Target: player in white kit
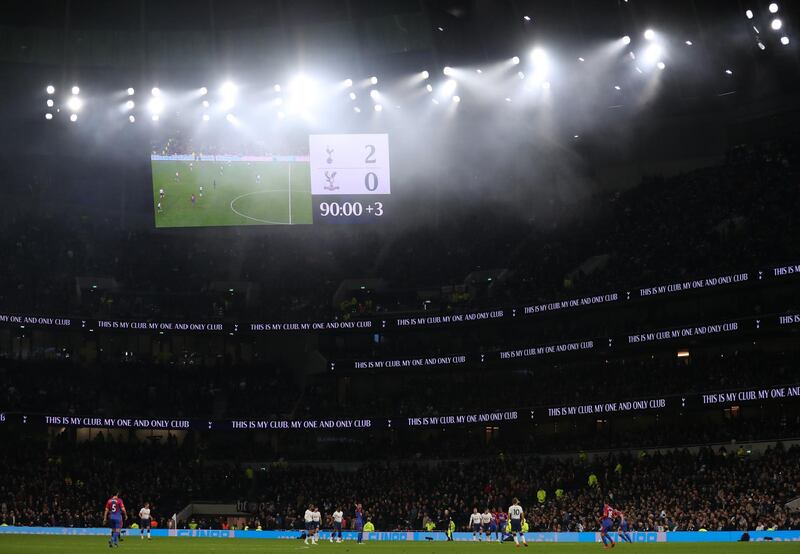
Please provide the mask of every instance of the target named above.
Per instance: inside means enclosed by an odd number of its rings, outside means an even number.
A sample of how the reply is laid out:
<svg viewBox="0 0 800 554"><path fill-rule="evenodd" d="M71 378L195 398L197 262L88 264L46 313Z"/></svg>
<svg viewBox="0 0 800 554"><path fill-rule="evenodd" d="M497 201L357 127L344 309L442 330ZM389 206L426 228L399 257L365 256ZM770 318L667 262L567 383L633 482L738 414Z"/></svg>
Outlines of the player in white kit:
<svg viewBox="0 0 800 554"><path fill-rule="evenodd" d="M306 537L304 541L305 544L309 544L309 538L311 538L313 533L313 510L313 505L309 505L304 514L304 524L306 531Z"/></svg>
<svg viewBox="0 0 800 554"><path fill-rule="evenodd" d="M146 502L140 510L139 514L140 524L140 538L143 540L145 537L145 530L147 535L147 539L150 540L151 538L151 512L149 503Z"/></svg>
<svg viewBox="0 0 800 554"><path fill-rule="evenodd" d="M481 516L478 512L478 508L474 508L472 514L470 515L469 526L472 530L472 540L475 541L479 540L481 535Z"/></svg>
<svg viewBox="0 0 800 554"><path fill-rule="evenodd" d="M312 544L317 544L318 540L321 522L321 514L317 506L312 513L312 521L313 529Z"/></svg>
<svg viewBox="0 0 800 554"><path fill-rule="evenodd" d="M334 528L330 536L330 542L334 542L341 543L342 541L342 535L343 511L338 506L332 515Z"/></svg>
<svg viewBox="0 0 800 554"><path fill-rule="evenodd" d="M514 498L513 503L508 510L508 514L511 526L511 533L514 539L516 548L520 546L519 537L526 548L528 545L522 530L522 526L524 514L523 508L519 504L519 499Z"/></svg>
<svg viewBox="0 0 800 554"><path fill-rule="evenodd" d="M491 529L490 531L491 524L494 518L488 508L486 508L484 513L481 516L481 530L485 535L487 542L491 542Z"/></svg>

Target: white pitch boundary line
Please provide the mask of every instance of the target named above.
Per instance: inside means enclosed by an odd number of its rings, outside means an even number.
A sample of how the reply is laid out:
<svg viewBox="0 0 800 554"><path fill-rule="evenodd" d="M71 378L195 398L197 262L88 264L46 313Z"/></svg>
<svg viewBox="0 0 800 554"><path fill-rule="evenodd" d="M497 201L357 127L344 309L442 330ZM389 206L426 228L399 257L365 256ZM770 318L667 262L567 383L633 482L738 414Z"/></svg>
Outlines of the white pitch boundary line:
<svg viewBox="0 0 800 554"><path fill-rule="evenodd" d="M289 169L289 178L288 182L289 192L289 224L292 225L292 183L291 179L292 175L292 165L291 161L288 165Z"/></svg>
<svg viewBox="0 0 800 554"><path fill-rule="evenodd" d="M283 222L276 222L257 218L241 213L234 208L234 203L243 198L252 195L259 194L274 193L291 192L290 190L278 189L271 190L255 191L241 195L233 199L230 204L230 209L239 216L262 223L277 225L291 225L291 220L289 223Z"/></svg>

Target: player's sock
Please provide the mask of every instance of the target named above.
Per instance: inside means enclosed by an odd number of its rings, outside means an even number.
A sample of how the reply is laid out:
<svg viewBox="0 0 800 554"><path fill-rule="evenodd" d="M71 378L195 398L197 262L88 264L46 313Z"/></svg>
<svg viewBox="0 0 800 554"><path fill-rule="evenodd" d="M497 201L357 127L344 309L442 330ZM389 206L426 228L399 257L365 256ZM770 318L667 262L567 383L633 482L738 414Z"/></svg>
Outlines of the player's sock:
<svg viewBox="0 0 800 554"><path fill-rule="evenodd" d="M515 532L515 534L513 536L515 544L518 546L519 546L519 541L518 537Z"/></svg>

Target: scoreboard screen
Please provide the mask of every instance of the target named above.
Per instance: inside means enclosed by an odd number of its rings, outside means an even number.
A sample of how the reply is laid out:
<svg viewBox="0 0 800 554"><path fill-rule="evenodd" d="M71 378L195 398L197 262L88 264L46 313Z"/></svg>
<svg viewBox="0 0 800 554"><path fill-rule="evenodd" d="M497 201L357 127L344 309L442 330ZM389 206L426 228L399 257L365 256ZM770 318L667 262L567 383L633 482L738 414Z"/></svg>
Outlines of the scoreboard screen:
<svg viewBox="0 0 800 554"><path fill-rule="evenodd" d="M360 134L344 135L311 135L309 139L311 188L315 221L335 222L361 220L376 220L384 216L386 207L385 197L391 193L388 135Z"/></svg>
<svg viewBox="0 0 800 554"><path fill-rule="evenodd" d="M201 150L181 151L171 143L160 149L156 148L151 156L153 208L156 228L255 225L300 225L380 222L387 215L391 190L388 134L337 134L333 135L309 135L308 154L282 155L250 151L246 154L223 152L218 149L206 153Z"/></svg>

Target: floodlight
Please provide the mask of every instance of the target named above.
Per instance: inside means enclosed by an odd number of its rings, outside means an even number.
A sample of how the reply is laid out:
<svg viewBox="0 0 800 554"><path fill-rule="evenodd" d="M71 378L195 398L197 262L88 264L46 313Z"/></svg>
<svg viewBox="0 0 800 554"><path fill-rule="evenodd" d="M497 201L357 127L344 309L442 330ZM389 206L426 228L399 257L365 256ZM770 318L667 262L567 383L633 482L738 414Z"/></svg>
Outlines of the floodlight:
<svg viewBox="0 0 800 554"><path fill-rule="evenodd" d="M77 86L73 86L71 90L72 94L74 95L78 95L80 92L80 88Z"/></svg>
<svg viewBox="0 0 800 554"><path fill-rule="evenodd" d="M229 113L227 114L226 115L226 120L230 123L234 123L235 121L235 117L233 114Z"/></svg>
<svg viewBox="0 0 800 554"><path fill-rule="evenodd" d="M377 112L381 112L383 109L382 105L380 104L375 104L374 109Z"/></svg>
<svg viewBox="0 0 800 554"><path fill-rule="evenodd" d="M210 105L208 100L203 100L202 102L202 106L206 108L210 107L208 106Z"/></svg>
<svg viewBox="0 0 800 554"><path fill-rule="evenodd" d="M460 96L456 95L455 94L452 98L453 102L456 103L460 103L461 101L461 100Z"/></svg>
<svg viewBox="0 0 800 554"><path fill-rule="evenodd" d="M71 96L67 102L67 107L73 112L79 111L82 107L83 103L80 98L76 96Z"/></svg>
<svg viewBox="0 0 800 554"><path fill-rule="evenodd" d="M646 63L651 64L656 63L660 58L662 56L663 50L661 46L657 44L653 44L646 48L643 55L643 59Z"/></svg>
<svg viewBox="0 0 800 554"><path fill-rule="evenodd" d="M351 78L350 80L349 78L344 81L344 86L349 88L353 86L353 82Z"/></svg>
<svg viewBox="0 0 800 554"><path fill-rule="evenodd" d="M535 63L540 64L545 62L547 57L546 52L541 48L536 47L532 50L530 54L531 58Z"/></svg>
<svg viewBox="0 0 800 554"><path fill-rule="evenodd" d="M511 58L511 60L512 64L517 65L520 63L520 58L517 56L515 56Z"/></svg>
<svg viewBox="0 0 800 554"><path fill-rule="evenodd" d="M133 115L129 115L128 119L130 123L134 123L135 121L135 116Z"/></svg>
<svg viewBox="0 0 800 554"><path fill-rule="evenodd" d="M157 97L161 95L161 91L160 88L156 87L153 87L151 90L151 95L155 97Z"/></svg>
<svg viewBox="0 0 800 554"><path fill-rule="evenodd" d="M127 90L127 94L130 96L134 95L135 94L135 90L133 87L129 87Z"/></svg>
<svg viewBox="0 0 800 554"><path fill-rule="evenodd" d="M350 92L349 94L349 98L352 100L356 100L357 96L355 92Z"/></svg>
<svg viewBox="0 0 800 554"><path fill-rule="evenodd" d="M55 90L54 86L52 85L48 85L46 88L46 90L47 94L51 95L54 94Z"/></svg>
<svg viewBox="0 0 800 554"><path fill-rule="evenodd" d="M631 40L630 36L626 35L622 37L622 43L625 45L627 45L631 43Z"/></svg>
<svg viewBox="0 0 800 554"><path fill-rule="evenodd" d="M523 19L528 22L532 21L531 20L531 17L527 15L523 16Z"/></svg>
<svg viewBox="0 0 800 554"><path fill-rule="evenodd" d="M152 121L156 122L159 121L159 115L157 114L153 114L151 118L152 120Z"/></svg>
<svg viewBox="0 0 800 554"><path fill-rule="evenodd" d="M48 98L46 102L46 104L48 107L52 107L54 106L54 102L53 99L49 98Z"/></svg>
<svg viewBox="0 0 800 554"><path fill-rule="evenodd" d="M657 68L660 70L664 70L666 66L664 62L663 61L659 61L657 64Z"/></svg>
<svg viewBox="0 0 800 554"><path fill-rule="evenodd" d="M752 10L748 9L745 13L746 17L748 20L752 20L754 18L754 14Z"/></svg>
<svg viewBox="0 0 800 554"><path fill-rule="evenodd" d="M429 92L433 92L433 86L431 84L427 84L426 86L426 90Z"/></svg>
<svg viewBox="0 0 800 554"><path fill-rule="evenodd" d="M785 46L786 46L790 44L790 40L788 36L782 36L780 40L781 44Z"/></svg>
<svg viewBox="0 0 800 554"><path fill-rule="evenodd" d="M372 76L370 79L370 83L374 85L378 84L378 79L376 76Z"/></svg>
<svg viewBox="0 0 800 554"><path fill-rule="evenodd" d="M73 122L77 121L78 116L76 115L78 114L74 113L70 115L70 121Z"/></svg>
<svg viewBox="0 0 800 554"><path fill-rule="evenodd" d="M379 97L380 93L376 89L372 89L369 94L370 94L370 96L373 100L377 100Z"/></svg>
<svg viewBox="0 0 800 554"><path fill-rule="evenodd" d="M770 4L768 8L770 13L774 13L773 14L778 12L779 8L778 4L773 2L773 3Z"/></svg>
<svg viewBox="0 0 800 554"><path fill-rule="evenodd" d="M725 72L728 75L732 75L733 73L734 72L730 69L725 69L724 73Z"/></svg>
<svg viewBox="0 0 800 554"><path fill-rule="evenodd" d="M238 87L234 83L230 81L225 81L221 86L220 91L223 97L230 98L234 97L238 91Z"/></svg>
<svg viewBox="0 0 800 554"><path fill-rule="evenodd" d="M276 92L280 92L281 90L281 86L280 84L276 84L273 86L273 90Z"/></svg>
<svg viewBox="0 0 800 554"><path fill-rule="evenodd" d="M164 105L163 100L157 97L151 99L148 103L147 107L151 114L158 115L163 111Z"/></svg>
<svg viewBox="0 0 800 554"><path fill-rule="evenodd" d="M51 120L53 118L53 114L48 112L48 113L45 114L45 119L47 120Z"/></svg>
<svg viewBox="0 0 800 554"><path fill-rule="evenodd" d="M202 119L205 123L206 122L210 120L210 118L209 114L205 113L202 115Z"/></svg>
<svg viewBox="0 0 800 554"><path fill-rule="evenodd" d="M690 40L686 40L685 43L688 46L692 46L693 44L694 43Z"/></svg>
<svg viewBox="0 0 800 554"><path fill-rule="evenodd" d="M421 72L421 77L426 80L430 77L429 71L425 70Z"/></svg>
<svg viewBox="0 0 800 554"><path fill-rule="evenodd" d="M443 74L446 76L452 76L454 71L453 70L451 67L447 66L445 66L443 70Z"/></svg>
<svg viewBox="0 0 800 554"><path fill-rule="evenodd" d="M644 33L644 38L647 40L653 40L655 37L655 32L651 29L647 29Z"/></svg>
<svg viewBox="0 0 800 554"><path fill-rule="evenodd" d="M135 104L132 100L128 100L125 104L126 109L130 110L134 108Z"/></svg>
<svg viewBox="0 0 800 554"><path fill-rule="evenodd" d="M517 75L518 75L519 79L524 80L525 76L524 72L520 71Z"/></svg>
<svg viewBox="0 0 800 554"><path fill-rule="evenodd" d="M204 96L208 94L208 90L207 87L204 86L199 89L200 96Z"/></svg>
<svg viewBox="0 0 800 554"><path fill-rule="evenodd" d="M782 20L778 18L776 18L772 20L771 24L771 28L776 31L781 29L782 27Z"/></svg>
<svg viewBox="0 0 800 554"><path fill-rule="evenodd" d="M361 109L357 106L356 106L353 108L356 113L361 113Z"/></svg>
<svg viewBox="0 0 800 554"><path fill-rule="evenodd" d="M614 85L614 89L618 91L622 90L620 89L622 88L618 85Z"/></svg>

